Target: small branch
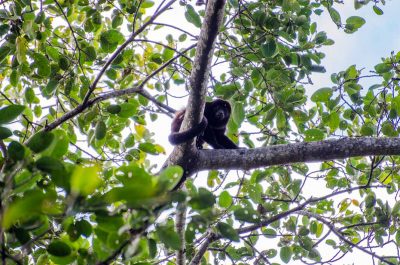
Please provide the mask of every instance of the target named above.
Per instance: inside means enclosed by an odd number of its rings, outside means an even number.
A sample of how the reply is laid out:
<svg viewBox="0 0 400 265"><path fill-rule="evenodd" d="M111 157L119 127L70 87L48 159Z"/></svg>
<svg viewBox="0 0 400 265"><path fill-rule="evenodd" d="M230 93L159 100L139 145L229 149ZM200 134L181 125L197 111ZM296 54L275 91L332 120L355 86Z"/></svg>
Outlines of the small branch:
<svg viewBox="0 0 400 265"><path fill-rule="evenodd" d="M78 105L76 108L68 112L62 116L46 126L45 130L50 131L54 129L63 123L79 114L94 104L105 100L122 96L136 93L140 93L147 98L157 105L162 107L168 110L168 111L175 112L175 110L164 104L159 102L155 99L143 89L144 86L150 79L163 70L175 60L181 56L178 54L172 58L157 69L144 79L141 84L137 87L122 90L118 90L110 92L100 95L97 97L89 100L87 103ZM195 46L193 44L181 52L183 53L187 52Z"/></svg>
<svg viewBox="0 0 400 265"><path fill-rule="evenodd" d="M207 250L210 243L211 244L214 240L215 242L215 236L216 236L213 232L209 231L205 239L205 240L198 249L198 250L190 262L189 265L196 265L200 264L201 260L201 259Z"/></svg>
<svg viewBox="0 0 400 265"><path fill-rule="evenodd" d="M176 219L175 223L176 231L178 234L181 241L181 245L179 250L177 251L176 252L176 264L179 265L185 265L186 263L186 254L185 256L186 251L185 232L186 212L187 209L186 202L182 202L178 204L176 211L177 211L176 215Z"/></svg>
<svg viewBox="0 0 400 265"><path fill-rule="evenodd" d="M105 72L118 55L132 42L134 41L137 36L147 28L157 17L170 8L170 6L177 0L171 0L162 8L157 12L145 23L136 31L132 32L132 34L111 56L104 65L98 74L93 82L82 103L82 105L84 105L88 102L91 95L95 89L98 83Z"/></svg>
<svg viewBox="0 0 400 265"><path fill-rule="evenodd" d="M381 256L378 255L356 244L349 240L337 230L335 226L320 216L316 214L306 211L299 211L299 214L314 218L323 223L341 240L352 247L356 248L361 251L379 260L384 263L391 265L396 265L395 263L388 261L385 257Z"/></svg>

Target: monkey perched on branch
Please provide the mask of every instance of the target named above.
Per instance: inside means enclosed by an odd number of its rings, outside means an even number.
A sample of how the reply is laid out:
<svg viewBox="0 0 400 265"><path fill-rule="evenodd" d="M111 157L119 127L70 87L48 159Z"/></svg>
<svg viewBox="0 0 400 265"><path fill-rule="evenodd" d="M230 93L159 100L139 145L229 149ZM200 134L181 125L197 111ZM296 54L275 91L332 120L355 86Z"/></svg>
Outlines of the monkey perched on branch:
<svg viewBox="0 0 400 265"><path fill-rule="evenodd" d="M240 148L225 135L226 127L231 114L231 106L229 102L221 99L217 99L210 102L206 102L203 119L198 125L186 131L179 132L186 110L184 109L176 113L176 115L171 125L171 133L169 137L170 144L177 145L186 142L197 136L196 143L196 147L201 150L205 141L207 143L215 149L236 149Z"/></svg>

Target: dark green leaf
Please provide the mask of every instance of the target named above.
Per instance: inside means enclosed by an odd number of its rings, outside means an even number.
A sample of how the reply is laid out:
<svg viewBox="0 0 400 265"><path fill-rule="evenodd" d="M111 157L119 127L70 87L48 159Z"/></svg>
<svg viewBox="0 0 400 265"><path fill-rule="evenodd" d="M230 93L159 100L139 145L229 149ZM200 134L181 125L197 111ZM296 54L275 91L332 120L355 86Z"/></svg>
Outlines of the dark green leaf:
<svg viewBox="0 0 400 265"><path fill-rule="evenodd" d="M16 161L21 160L25 157L25 148L19 142L13 141L9 144L8 149L8 154L11 159Z"/></svg>
<svg viewBox="0 0 400 265"><path fill-rule="evenodd" d="M54 138L54 136L53 134L49 132L41 131L32 136L30 140L26 144L33 152L38 153L44 150L48 147L49 147L52 142Z"/></svg>
<svg viewBox="0 0 400 265"><path fill-rule="evenodd" d="M72 251L70 246L64 242L60 240L54 240L49 244L47 248L47 252L52 255L60 257L64 257L70 255Z"/></svg>
<svg viewBox="0 0 400 265"><path fill-rule="evenodd" d="M275 54L276 50L276 43L274 39L273 38L269 38L265 44L261 45L261 50L262 54L266 57L271 57Z"/></svg>
<svg viewBox="0 0 400 265"><path fill-rule="evenodd" d="M34 61L33 66L33 67L37 69L37 74L42 77L49 77L51 72L50 64L48 60L44 55L39 53L36 53L32 56Z"/></svg>
<svg viewBox="0 0 400 265"><path fill-rule="evenodd" d="M78 232L80 235L84 235L85 237L89 237L92 233L92 225L87 221L83 219L81 220L80 220L75 223L75 227Z"/></svg>
<svg viewBox="0 0 400 265"><path fill-rule="evenodd" d="M157 226L156 232L158 236L162 243L163 243L168 247L173 249L176 250L180 249L181 241L178 234L176 233L172 227L160 226L158 228Z"/></svg>
<svg viewBox="0 0 400 265"><path fill-rule="evenodd" d="M112 114L118 114L121 110L121 106L119 105L110 105L106 107L107 112L108 112Z"/></svg>
<svg viewBox="0 0 400 265"><path fill-rule="evenodd" d="M66 173L64 165L59 160L52 157L42 156L44 157L42 157L36 161L36 167L40 170L49 174L53 176L62 176Z"/></svg>
<svg viewBox="0 0 400 265"><path fill-rule="evenodd" d="M105 138L107 132L107 128L105 123L103 122L105 121L98 121L95 128L95 136L97 140L101 140Z"/></svg>
<svg viewBox="0 0 400 265"><path fill-rule="evenodd" d="M193 209L204 209L209 208L213 206L215 202L215 196L208 190L204 188L199 188L198 193L194 196L192 198L189 202Z"/></svg>
<svg viewBox="0 0 400 265"><path fill-rule="evenodd" d="M1 46L0 49L0 63L2 63L4 59L8 56L11 51L11 49L7 46Z"/></svg>
<svg viewBox="0 0 400 265"><path fill-rule="evenodd" d="M234 215L237 220L252 223L256 223L260 221L258 212L253 209L249 207L245 208L240 208L234 211Z"/></svg>
<svg viewBox="0 0 400 265"><path fill-rule="evenodd" d="M230 225L226 223L222 222L219 222L216 227L222 236L230 240L237 242L241 241L240 240L239 236L235 229Z"/></svg>
<svg viewBox="0 0 400 265"><path fill-rule="evenodd" d="M3 127L0 126L0 140L6 139L7 138L11 136L12 134L11 130L7 128Z"/></svg>

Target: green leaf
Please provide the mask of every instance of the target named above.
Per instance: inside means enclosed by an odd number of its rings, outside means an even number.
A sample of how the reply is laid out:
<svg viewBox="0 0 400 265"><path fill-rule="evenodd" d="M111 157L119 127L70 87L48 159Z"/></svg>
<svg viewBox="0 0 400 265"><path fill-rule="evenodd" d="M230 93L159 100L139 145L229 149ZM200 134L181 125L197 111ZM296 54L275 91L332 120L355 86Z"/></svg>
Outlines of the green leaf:
<svg viewBox="0 0 400 265"><path fill-rule="evenodd" d="M331 88L325 87L326 88L321 88L314 92L312 96L311 95L311 100L314 102L326 102L330 99L333 94L333 92Z"/></svg>
<svg viewBox="0 0 400 265"><path fill-rule="evenodd" d="M85 237L89 237L92 233L92 227L91 223L83 219L81 220L80 220L75 223L75 227L77 231L80 235L84 235Z"/></svg>
<svg viewBox="0 0 400 265"><path fill-rule="evenodd" d="M158 178L158 182L157 186L160 192L161 191L165 191L173 189L179 182L181 179L183 175L183 169L179 166L170 166L165 169L161 171Z"/></svg>
<svg viewBox="0 0 400 265"><path fill-rule="evenodd" d="M62 162L61 162L57 159L56 159L52 157L44 156L42 157L36 161L36 167L40 170L53 176L57 178L61 178L66 174L66 170Z"/></svg>
<svg viewBox="0 0 400 265"><path fill-rule="evenodd" d="M341 24L341 17L339 12L335 9L331 7L328 10L331 18L336 25L340 26Z"/></svg>
<svg viewBox="0 0 400 265"><path fill-rule="evenodd" d="M12 134L11 130L7 128L3 127L0 126L0 140L6 139L7 138L11 136Z"/></svg>
<svg viewBox="0 0 400 265"><path fill-rule="evenodd" d="M34 61L33 65L32 63L33 68L36 68L37 70L37 74L42 77L49 77L51 73L50 63L46 57L42 54L38 53L34 53L32 57Z"/></svg>
<svg viewBox="0 0 400 265"><path fill-rule="evenodd" d="M21 36L18 36L16 40L16 57L19 63L21 64L27 61L26 56L26 55L28 44L28 42L25 37Z"/></svg>
<svg viewBox="0 0 400 265"><path fill-rule="evenodd" d="M175 250L179 250L180 249L181 241L178 234L176 233L172 227L168 226L159 226L156 228L156 232L158 236L162 243L164 243L166 246Z"/></svg>
<svg viewBox="0 0 400 265"><path fill-rule="evenodd" d="M260 220L258 212L253 209L249 207L245 208L240 208L234 211L234 215L237 220L252 223L256 223Z"/></svg>
<svg viewBox="0 0 400 265"><path fill-rule="evenodd" d="M146 0L142 3L141 8L152 8L150 7L154 6L154 1L148 0Z"/></svg>
<svg viewBox="0 0 400 265"><path fill-rule="evenodd" d="M84 196L92 194L96 189L98 187L101 185L102 181L99 175L101 169L98 165L89 166L85 167L81 166L76 166L72 174L71 179L71 190L77 194L84 195Z"/></svg>
<svg viewBox="0 0 400 265"><path fill-rule="evenodd" d="M110 105L106 107L107 112L108 112L112 114L118 114L121 110L122 109L120 105Z"/></svg>
<svg viewBox="0 0 400 265"><path fill-rule="evenodd" d="M111 53L112 52L117 48L118 44L120 44L124 41L124 37L122 33L120 31L113 29L107 31L102 33L100 36L100 44L103 51L107 53Z"/></svg>
<svg viewBox="0 0 400 265"><path fill-rule="evenodd" d="M26 106L18 105L9 105L11 106L7 106L1 109L0 110L0 124L3 124L8 123L14 120L15 119L24 111L25 107Z"/></svg>
<svg viewBox="0 0 400 265"><path fill-rule="evenodd" d="M363 26L366 22L364 18L357 16L352 16L348 18L347 17L346 24L351 25L351 28L355 30L356 30Z"/></svg>
<svg viewBox="0 0 400 265"><path fill-rule="evenodd" d="M371 123L364 123L361 128L360 131L361 135L366 136L373 136L375 133L375 126Z"/></svg>
<svg viewBox="0 0 400 265"><path fill-rule="evenodd" d="M194 25L199 28L201 27L201 21L200 17L193 7L192 6L188 4L186 7L185 16L186 20Z"/></svg>
<svg viewBox="0 0 400 265"><path fill-rule="evenodd" d="M9 54L11 51L10 47L6 46L1 46L0 49L0 63L2 63L5 58L6 60L6 58Z"/></svg>
<svg viewBox="0 0 400 265"><path fill-rule="evenodd" d="M261 51L263 55L263 56L267 57L271 57L275 54L277 46L275 40L272 38L268 38L266 43L261 45Z"/></svg>
<svg viewBox="0 0 400 265"><path fill-rule="evenodd" d="M53 47L49 46L47 46L46 49L46 53L53 61L57 62L59 61L59 57L60 55L57 49Z"/></svg>
<svg viewBox="0 0 400 265"><path fill-rule="evenodd" d="M95 136L97 140L101 140L105 138L107 132L107 128L105 122L101 120L97 122L95 129Z"/></svg>
<svg viewBox="0 0 400 265"><path fill-rule="evenodd" d="M371 208L375 206L376 202L376 198L374 193L370 193L370 195L369 193L365 199L365 207L367 208Z"/></svg>
<svg viewBox="0 0 400 265"><path fill-rule="evenodd" d="M309 129L304 132L305 136L305 141L309 142L312 141L320 141L324 139L325 137L325 136L324 132L319 129L313 128L315 129Z"/></svg>
<svg viewBox="0 0 400 265"><path fill-rule="evenodd" d="M378 15L383 15L383 13L384 13L382 9L375 5L373 7L373 11Z"/></svg>
<svg viewBox="0 0 400 265"><path fill-rule="evenodd" d="M219 232L223 237L236 242L239 242L240 240L239 236L235 229L230 225L226 223L222 222L219 222L216 227Z"/></svg>
<svg viewBox="0 0 400 265"><path fill-rule="evenodd" d="M64 257L70 255L72 251L70 246L66 243L60 240L54 240L48 245L47 250L47 252L52 255L55 256L60 257Z"/></svg>
<svg viewBox="0 0 400 265"><path fill-rule="evenodd" d="M399 133L396 131L391 123L387 121L385 121L382 126L382 132L385 136L392 137L397 137Z"/></svg>
<svg viewBox="0 0 400 265"><path fill-rule="evenodd" d="M277 234L276 230L275 230L271 228L265 228L267 229L263 229L263 234L264 234L266 238L276 238Z"/></svg>
<svg viewBox="0 0 400 265"><path fill-rule="evenodd" d="M50 195L46 195L41 192L35 190L24 193L24 196L18 198L14 201L6 208L2 222L3 227L8 228L19 221L24 220L31 218L35 215L43 213L50 212L55 213L59 211L53 206L54 201L54 197Z"/></svg>
<svg viewBox="0 0 400 265"><path fill-rule="evenodd" d="M93 62L97 57L96 50L93 46L89 46L84 49L84 53L86 56L86 60L89 62Z"/></svg>
<svg viewBox="0 0 400 265"><path fill-rule="evenodd" d="M13 87L17 87L17 86L19 82L20 75L19 75L18 71L14 70L13 70L10 75L9 81L10 79L10 83Z"/></svg>
<svg viewBox="0 0 400 265"><path fill-rule="evenodd" d="M53 136L54 134L54 139L51 144L42 154L45 156L50 156L56 158L62 158L68 151L69 143L69 139L65 131L60 129L57 129L52 131Z"/></svg>
<svg viewBox="0 0 400 265"><path fill-rule="evenodd" d="M243 104L240 102L235 102L233 106L233 110L232 115L234 121L239 127L245 118L245 112Z"/></svg>
<svg viewBox="0 0 400 265"><path fill-rule="evenodd" d="M375 70L378 74L388 73L387 72L391 71L393 66L389 63L381 63L374 66Z"/></svg>
<svg viewBox="0 0 400 265"><path fill-rule="evenodd" d="M198 209L196 210L210 208L215 204L215 196L208 190L204 188L199 188L198 193L194 196L192 198L189 203L193 209Z"/></svg>
<svg viewBox="0 0 400 265"><path fill-rule="evenodd" d="M54 136L53 134L49 132L41 131L32 136L31 138L26 144L33 152L38 153L44 150L51 145L52 142L54 138Z"/></svg>
<svg viewBox="0 0 400 265"><path fill-rule="evenodd" d="M285 246L280 249L280 256L281 260L285 263L289 263L289 262L291 259L293 252L292 254L292 250L291 247L287 246Z"/></svg>
<svg viewBox="0 0 400 265"><path fill-rule="evenodd" d="M231 205L233 201L231 196L228 191L223 191L219 196L219 200L218 202L220 206L224 208L228 208L230 205L231 207Z"/></svg>
<svg viewBox="0 0 400 265"><path fill-rule="evenodd" d="M8 149L8 154L10 158L11 159L15 161L22 160L25 156L25 150L24 146L19 143L20 142L13 141L9 144Z"/></svg>
<svg viewBox="0 0 400 265"><path fill-rule="evenodd" d="M137 107L134 104L130 103L124 103L120 105L121 109L119 113L118 114L119 117L125 118L129 118L133 116L136 112Z"/></svg>
<svg viewBox="0 0 400 265"><path fill-rule="evenodd" d="M26 100L28 104L30 104L34 102L36 98L34 91L31 87L27 87L29 88L26 88L24 95Z"/></svg>

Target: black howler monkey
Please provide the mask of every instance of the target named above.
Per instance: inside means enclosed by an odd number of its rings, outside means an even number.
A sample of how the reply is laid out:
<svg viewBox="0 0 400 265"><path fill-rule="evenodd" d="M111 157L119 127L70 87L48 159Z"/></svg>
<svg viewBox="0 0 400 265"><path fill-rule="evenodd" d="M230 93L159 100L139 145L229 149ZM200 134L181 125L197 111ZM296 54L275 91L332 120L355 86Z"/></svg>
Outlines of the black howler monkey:
<svg viewBox="0 0 400 265"><path fill-rule="evenodd" d="M171 133L169 136L169 140L174 146L188 141L197 136L196 145L198 149L202 149L204 142L208 143L210 145L215 149L235 149L239 148L236 144L229 139L225 134L226 126L229 120L231 113L231 106L229 102L221 99L217 99L210 102L206 102L203 119L198 125L186 131L179 132L185 113L185 109L178 112L172 122L171 127Z"/></svg>

